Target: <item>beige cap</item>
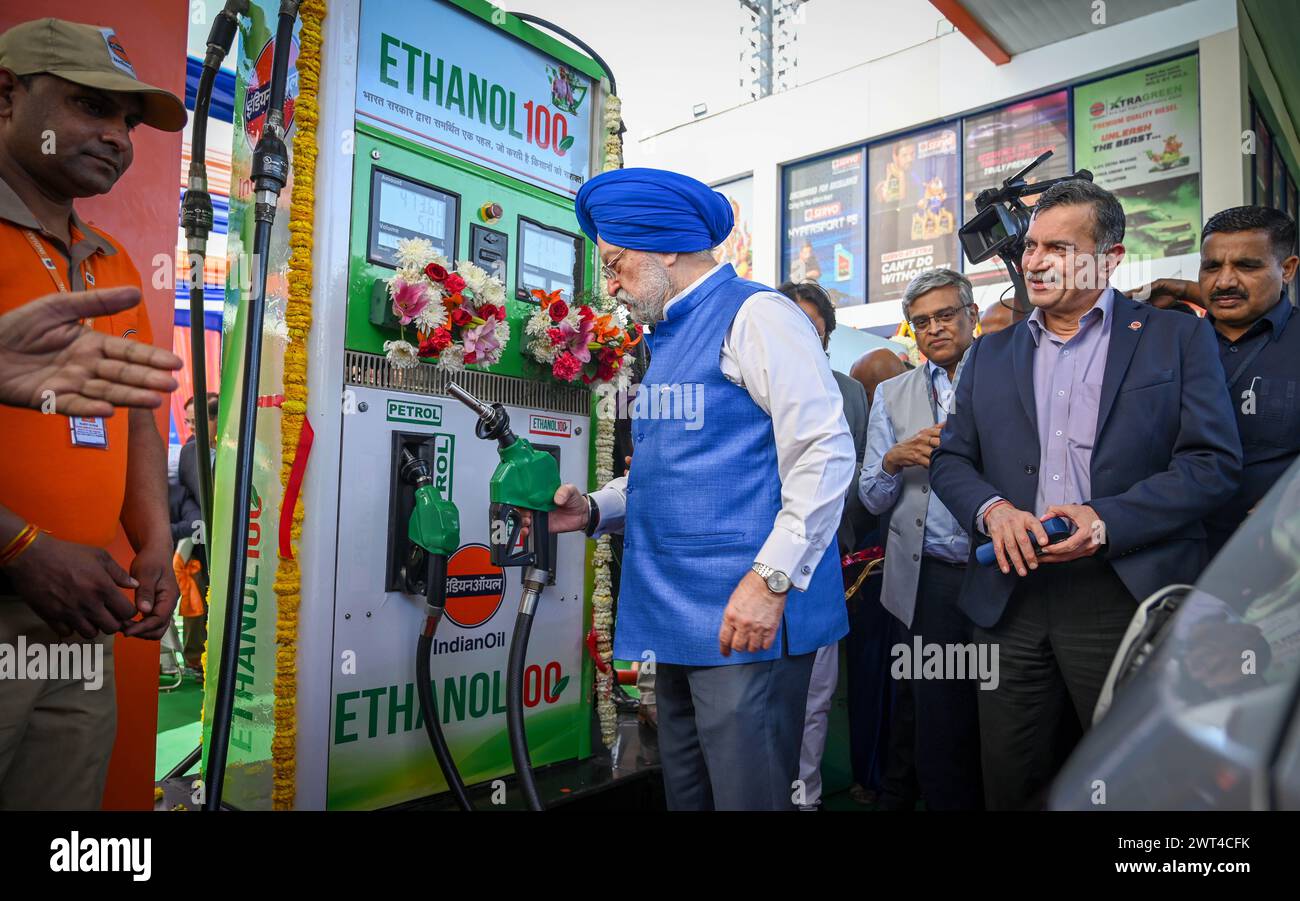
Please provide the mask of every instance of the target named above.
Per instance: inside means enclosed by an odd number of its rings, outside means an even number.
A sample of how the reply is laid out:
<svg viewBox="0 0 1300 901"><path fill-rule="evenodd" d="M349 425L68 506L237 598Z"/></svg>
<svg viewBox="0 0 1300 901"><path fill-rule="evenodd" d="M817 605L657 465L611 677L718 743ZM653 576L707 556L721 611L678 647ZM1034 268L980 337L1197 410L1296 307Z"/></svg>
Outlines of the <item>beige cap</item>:
<svg viewBox="0 0 1300 901"><path fill-rule="evenodd" d="M99 27L52 18L45 18L19 24L0 34L0 65L19 76L41 73L54 75L72 82L106 91L141 94L144 104L143 123L161 130L175 132L183 129L188 117L183 102L171 92L140 82L124 49L112 27Z"/></svg>

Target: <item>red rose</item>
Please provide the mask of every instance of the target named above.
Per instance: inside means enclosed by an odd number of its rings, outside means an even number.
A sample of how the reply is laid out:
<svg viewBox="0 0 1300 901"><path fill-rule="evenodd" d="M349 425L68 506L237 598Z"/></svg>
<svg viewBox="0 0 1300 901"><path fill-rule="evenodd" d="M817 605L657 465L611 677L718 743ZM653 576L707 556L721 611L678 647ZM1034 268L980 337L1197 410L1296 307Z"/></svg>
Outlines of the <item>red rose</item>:
<svg viewBox="0 0 1300 901"><path fill-rule="evenodd" d="M424 272L429 279L436 282L443 282L448 276L447 270L443 267L435 263L430 263L425 267Z"/></svg>
<svg viewBox="0 0 1300 901"><path fill-rule="evenodd" d="M450 319L453 324L457 326L465 326L469 324L473 318L470 313L462 307L458 307L450 312Z"/></svg>
<svg viewBox="0 0 1300 901"><path fill-rule="evenodd" d="M504 321L504 312L501 308L489 303L484 303L477 308L477 316L485 320L495 317L499 321Z"/></svg>
<svg viewBox="0 0 1300 901"><path fill-rule="evenodd" d="M445 274L444 288L451 293L459 293L466 285L465 280L459 275L455 273Z"/></svg>
<svg viewBox="0 0 1300 901"><path fill-rule="evenodd" d="M418 357L424 357L437 356L440 350L435 346L433 332L421 339L417 352Z"/></svg>
<svg viewBox="0 0 1300 901"><path fill-rule="evenodd" d="M430 335L430 340L435 350L439 352L444 349L452 343L452 336L449 330L445 327L439 327Z"/></svg>
<svg viewBox="0 0 1300 901"><path fill-rule="evenodd" d="M477 357L477 351L471 351L465 353L463 356L463 362L468 365L476 363Z"/></svg>
<svg viewBox="0 0 1300 901"><path fill-rule="evenodd" d="M569 309L566 303L561 300L557 300L549 306L548 311L553 321L558 322L564 319L569 314Z"/></svg>

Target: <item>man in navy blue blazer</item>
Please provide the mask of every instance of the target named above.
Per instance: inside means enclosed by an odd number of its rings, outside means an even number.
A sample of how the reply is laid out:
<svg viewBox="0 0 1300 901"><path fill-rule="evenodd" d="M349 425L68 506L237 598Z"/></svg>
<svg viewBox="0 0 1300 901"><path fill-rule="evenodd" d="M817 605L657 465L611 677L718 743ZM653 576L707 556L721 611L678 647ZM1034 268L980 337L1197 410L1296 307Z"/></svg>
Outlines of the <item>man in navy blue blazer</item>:
<svg viewBox="0 0 1300 901"><path fill-rule="evenodd" d="M987 806L992 810L1025 807L1047 786L1089 723L1108 668L1139 600L1167 584L1193 581L1206 563L1205 518L1234 494L1241 475L1241 448L1210 325L1198 319L1128 300L1108 285L1123 256L1124 214L1116 197L1090 181L1070 180L1042 193L1028 229L1022 261L1032 312L1023 322L973 344L957 387L956 412L948 418L929 466L932 489L974 539L971 564L982 535L994 543L997 565L968 567L958 604L976 625L976 640L997 650L998 688L979 692L981 745ZM1065 517L1075 529L1069 538L1036 554L1029 535L1048 545L1041 521L1057 516Z"/></svg>

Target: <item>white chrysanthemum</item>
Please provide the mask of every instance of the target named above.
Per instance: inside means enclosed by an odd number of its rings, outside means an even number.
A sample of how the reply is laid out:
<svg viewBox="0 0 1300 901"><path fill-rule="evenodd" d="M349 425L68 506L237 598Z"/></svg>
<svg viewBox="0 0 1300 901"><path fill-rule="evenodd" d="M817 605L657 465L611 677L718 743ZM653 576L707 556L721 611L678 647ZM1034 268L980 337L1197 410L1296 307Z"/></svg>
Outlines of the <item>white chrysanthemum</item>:
<svg viewBox="0 0 1300 901"><path fill-rule="evenodd" d="M448 316L445 306L439 301L435 301L428 304L414 321L418 330L426 334L440 327L445 326L448 320Z"/></svg>
<svg viewBox="0 0 1300 901"><path fill-rule="evenodd" d="M413 266L402 266L398 268L395 276L389 280L390 292L391 294L393 282L399 279L408 283L413 283L419 281L424 278L423 272L421 267L412 265Z"/></svg>
<svg viewBox="0 0 1300 901"><path fill-rule="evenodd" d="M539 362L547 364L552 364L559 354L560 349L552 344L547 336L533 341L529 343L529 352L532 357Z"/></svg>
<svg viewBox="0 0 1300 901"><path fill-rule="evenodd" d="M463 346L457 343L453 343L444 349L440 354L436 364L438 369L449 371L460 371L464 369L463 354Z"/></svg>
<svg viewBox="0 0 1300 901"><path fill-rule="evenodd" d="M395 368L404 369L413 368L419 364L418 349L410 343L402 340L386 341L383 346L386 357Z"/></svg>
<svg viewBox="0 0 1300 901"><path fill-rule="evenodd" d="M456 267L456 273L463 278L475 297L481 297L489 280L489 276L482 268L467 260L462 260Z"/></svg>
<svg viewBox="0 0 1300 901"><path fill-rule="evenodd" d="M481 290L482 299L495 305L501 305L505 303L506 298L504 285L496 279L488 279L483 286Z"/></svg>
<svg viewBox="0 0 1300 901"><path fill-rule="evenodd" d="M411 238L409 239L400 239L397 243L394 256L400 268L413 268L417 270L422 269L428 261L437 255L431 242L424 238Z"/></svg>
<svg viewBox="0 0 1300 901"><path fill-rule="evenodd" d="M532 314L527 321L525 327L525 333L532 336L545 335L549 328L553 326L550 318L546 311L539 309Z"/></svg>

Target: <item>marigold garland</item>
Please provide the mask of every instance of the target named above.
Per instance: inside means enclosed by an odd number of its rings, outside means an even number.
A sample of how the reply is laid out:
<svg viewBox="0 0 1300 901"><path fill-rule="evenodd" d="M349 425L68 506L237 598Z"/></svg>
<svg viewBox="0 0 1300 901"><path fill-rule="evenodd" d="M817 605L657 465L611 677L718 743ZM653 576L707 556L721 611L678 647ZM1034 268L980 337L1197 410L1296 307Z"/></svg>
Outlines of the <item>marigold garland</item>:
<svg viewBox="0 0 1300 901"><path fill-rule="evenodd" d="M295 458L305 417L308 392L306 339L312 324L312 270L316 157L322 36L322 24L326 14L326 0L306 0L301 8L300 48L297 63L299 91L295 104L296 134L293 143L292 167L293 179L288 227L290 251L285 319L288 331L283 367L284 399L281 408L281 484L286 487ZM273 789L272 806L276 810L292 809L296 791L296 755L297 647L302 578L297 560L280 556L273 588L277 596L276 671L274 686L274 732L272 740ZM291 538L296 542L302 535L303 503L299 494L292 516Z"/></svg>
<svg viewBox="0 0 1300 901"><path fill-rule="evenodd" d="M602 741L607 748L612 747L616 736L616 710L612 696L615 674L612 663L613 598L610 565L612 554L609 535L598 539L592 560L594 572L592 604L597 650L604 667L596 667L595 678L596 705ZM604 486L613 476L615 423L611 403L597 403L596 456L596 484ZM623 168L621 101L612 93L606 97L603 123L605 135L603 172ZM604 280L597 278L601 297L608 298Z"/></svg>

